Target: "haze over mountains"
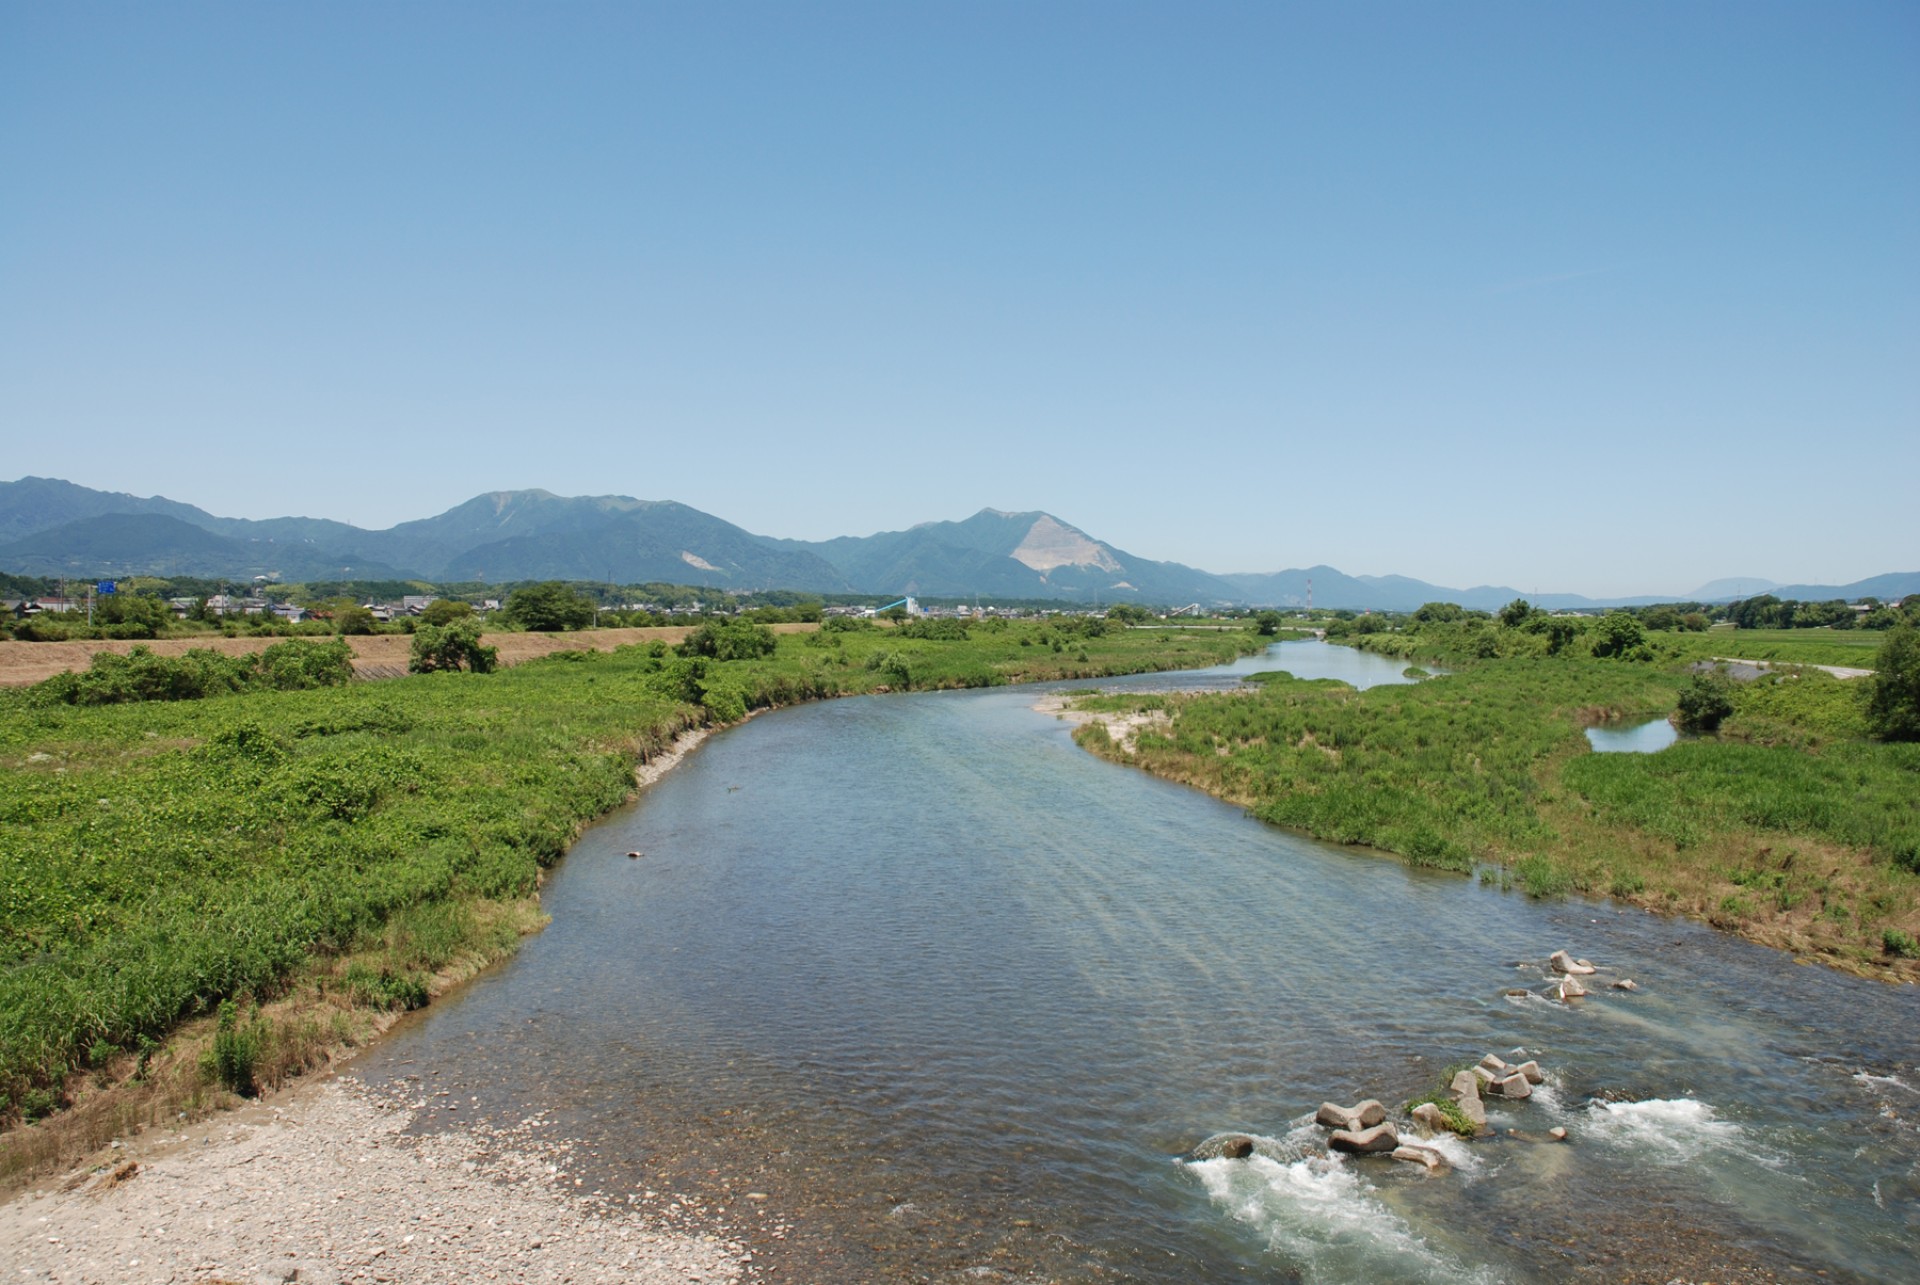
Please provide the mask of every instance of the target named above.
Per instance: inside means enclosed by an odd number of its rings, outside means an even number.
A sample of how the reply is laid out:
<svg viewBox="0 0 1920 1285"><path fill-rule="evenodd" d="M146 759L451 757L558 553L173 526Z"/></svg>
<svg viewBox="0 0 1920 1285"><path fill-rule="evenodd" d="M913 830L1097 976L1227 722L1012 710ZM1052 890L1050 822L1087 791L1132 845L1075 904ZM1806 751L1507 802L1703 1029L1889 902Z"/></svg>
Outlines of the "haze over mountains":
<svg viewBox="0 0 1920 1285"><path fill-rule="evenodd" d="M1435 599L1491 610L1523 594L1509 586L1450 588L1400 576L1349 576L1327 565L1263 573L1218 574L1129 554L1045 512L1008 513L986 508L962 521L929 522L901 531L812 542L764 537L683 504L618 496L560 497L538 489L484 494L438 515L375 531L317 518L234 519L167 499L98 491L57 479L29 477L0 484L0 572L85 578L136 574L281 579L408 579L503 582L557 578L632 584L652 581L740 590L792 589L812 592L1060 600L1064 602L1286 606L1312 601L1316 606L1408 610ZM1843 586L1778 586L1751 578L1716 581L1693 595L1706 602L1764 591L1795 599L1894 597L1920 591L1920 572L1885 575ZM1672 602L1672 595L1600 600L1570 594L1524 594L1549 609Z"/></svg>

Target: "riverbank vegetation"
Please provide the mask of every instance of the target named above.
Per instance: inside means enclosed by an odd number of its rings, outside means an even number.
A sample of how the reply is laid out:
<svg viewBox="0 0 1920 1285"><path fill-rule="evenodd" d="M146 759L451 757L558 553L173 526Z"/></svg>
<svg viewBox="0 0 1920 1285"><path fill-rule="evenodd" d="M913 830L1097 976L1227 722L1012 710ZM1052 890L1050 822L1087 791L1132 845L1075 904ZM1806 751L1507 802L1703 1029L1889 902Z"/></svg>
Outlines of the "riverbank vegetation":
<svg viewBox="0 0 1920 1285"><path fill-rule="evenodd" d="M781 637L748 621L713 624L675 648L661 642L607 652L571 651L490 674L454 669L388 681L286 690L259 684L209 685L190 699L72 703L67 693L108 681L87 673L0 695L0 1114L17 1126L79 1101L64 1145L56 1127L15 1128L0 1140L0 1171L18 1168L213 1097L224 1066L230 1087L273 1084L506 952L540 918L535 897L542 869L560 857L582 826L632 795L635 768L696 728L734 722L756 709L830 696L1120 674L1216 664L1264 645L1252 632L1127 631L1094 619L924 632L861 623ZM235 1040L245 1045L245 1077L236 1068ZM125 667L117 657L98 666L108 676Z"/></svg>
<svg viewBox="0 0 1920 1285"><path fill-rule="evenodd" d="M1508 620L1448 615L1353 639L1372 650L1445 662L1455 672L1412 684L1357 691L1341 683L1270 678L1241 693L1086 697L1076 707L1126 721L1133 734L1120 740L1095 721L1077 733L1088 749L1242 804L1260 818L1332 841L1370 846L1420 864L1467 873L1536 895L1587 894L1681 914L1859 971L1919 977L1898 946L1920 931L1920 746L1874 733L1874 679L1839 680L1817 671L1789 671L1712 687L1718 730L1652 754L1593 754L1582 732L1589 726L1673 715L1698 685L1685 660L1625 628L1556 639L1523 610ZM1896 629L1884 637L1884 654L1912 633Z"/></svg>

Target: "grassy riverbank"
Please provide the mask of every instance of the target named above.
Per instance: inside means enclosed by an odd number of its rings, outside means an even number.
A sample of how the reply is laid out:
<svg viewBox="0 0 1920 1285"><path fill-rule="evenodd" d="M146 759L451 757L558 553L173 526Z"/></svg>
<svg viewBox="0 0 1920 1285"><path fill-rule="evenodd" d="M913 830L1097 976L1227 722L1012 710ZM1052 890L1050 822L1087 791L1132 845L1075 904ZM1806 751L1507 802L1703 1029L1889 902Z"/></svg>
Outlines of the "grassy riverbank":
<svg viewBox="0 0 1920 1285"><path fill-rule="evenodd" d="M89 1136L199 1103L228 1087L267 1084L322 1057L328 1045L365 1039L389 1012L416 1005L504 952L540 919L535 896L541 869L558 858L582 826L632 795L635 767L693 728L734 722L754 709L835 695L1119 674L1215 664L1263 645L1249 633L1098 632L1096 624L977 627L969 638L913 637L882 628L782 636L772 654L740 661L678 656L664 645L564 654L488 675L439 674L313 691L248 693L205 700L86 707L55 703L34 689L0 694L0 1091L8 1124L37 1119L80 1101ZM44 1124L0 1138L0 1171L34 1163L56 1148ZM120 1106L88 1115L84 1104L117 1085Z"/></svg>
<svg viewBox="0 0 1920 1285"><path fill-rule="evenodd" d="M1372 846L1418 864L1471 873L1538 895L1609 895L1647 908L1682 914L1856 971L1920 977L1909 950L1920 933L1920 747L1868 740L1859 719L1864 689L1817 674L1739 686L1721 734L1683 742L1656 755L1590 753L1582 729L1604 720L1656 718L1673 711L1683 676L1657 664L1578 658L1469 660L1454 652L1460 672L1415 684L1356 691L1340 683L1274 679L1238 694L1087 697L1075 705L1127 726L1121 737L1094 721L1076 733L1087 748L1236 802L1266 820L1330 840Z"/></svg>

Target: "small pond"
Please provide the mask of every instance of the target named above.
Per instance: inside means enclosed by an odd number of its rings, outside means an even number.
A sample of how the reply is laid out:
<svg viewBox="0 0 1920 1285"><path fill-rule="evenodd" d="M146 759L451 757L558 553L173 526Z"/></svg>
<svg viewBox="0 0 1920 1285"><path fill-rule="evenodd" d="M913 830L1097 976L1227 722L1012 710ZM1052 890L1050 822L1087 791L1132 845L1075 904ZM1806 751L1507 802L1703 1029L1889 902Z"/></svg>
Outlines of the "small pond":
<svg viewBox="0 0 1920 1285"><path fill-rule="evenodd" d="M1667 718L1663 717L1633 726L1599 726L1587 728L1585 734L1594 752L1653 753L1672 745L1679 739L1679 732Z"/></svg>

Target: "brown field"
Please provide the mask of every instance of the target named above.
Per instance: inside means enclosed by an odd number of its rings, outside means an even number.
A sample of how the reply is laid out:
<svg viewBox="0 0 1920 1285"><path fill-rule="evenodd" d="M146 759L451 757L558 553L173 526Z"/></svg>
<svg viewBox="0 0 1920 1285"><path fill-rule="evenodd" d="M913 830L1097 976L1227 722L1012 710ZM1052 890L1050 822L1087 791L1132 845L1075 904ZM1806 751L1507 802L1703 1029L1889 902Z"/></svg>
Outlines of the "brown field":
<svg viewBox="0 0 1920 1285"><path fill-rule="evenodd" d="M134 646L146 646L159 655L179 655L192 648L209 648L231 656L256 652L284 639L269 637L229 638L220 636L153 640L149 642L94 640L50 642L0 641L0 686L21 686L37 683L60 673L87 669L95 652L108 651L125 654ZM496 633L484 635L483 643L498 648L500 664L509 666L564 650L610 651L621 645L659 641L678 643L692 630L686 626L644 628L600 629L566 633ZM411 644L409 634L350 636L357 675L364 678L394 677L406 673ZM819 626L809 623L788 623L771 626L778 633L810 632Z"/></svg>

